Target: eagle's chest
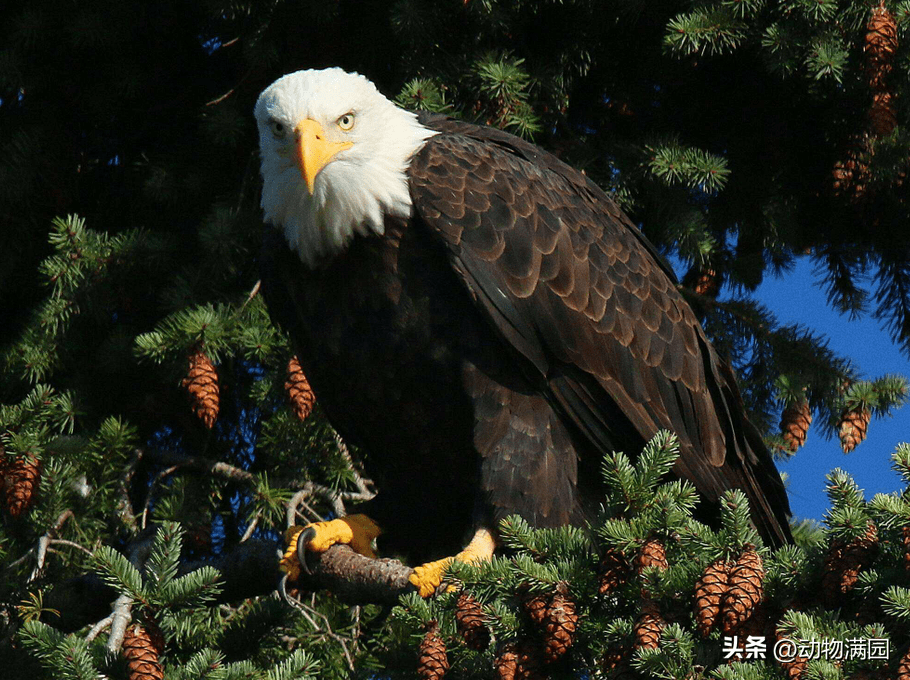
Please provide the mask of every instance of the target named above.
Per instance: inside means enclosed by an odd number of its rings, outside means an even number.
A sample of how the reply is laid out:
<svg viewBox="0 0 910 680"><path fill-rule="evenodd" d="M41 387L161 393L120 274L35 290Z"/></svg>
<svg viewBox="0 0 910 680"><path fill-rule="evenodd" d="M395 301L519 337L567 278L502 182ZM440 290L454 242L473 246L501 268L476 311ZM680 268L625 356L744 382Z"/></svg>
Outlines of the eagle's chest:
<svg viewBox="0 0 910 680"><path fill-rule="evenodd" d="M321 270L309 272L297 283L297 337L307 338L301 348L301 360L320 401L331 421L347 438L368 448L372 455L392 459L402 466L411 466L427 456L438 461L445 450L451 457L462 457L471 451L472 408L464 384L464 368L481 351L479 316L445 260L445 254L425 237L401 224L390 224L385 238L356 239L348 251Z"/></svg>

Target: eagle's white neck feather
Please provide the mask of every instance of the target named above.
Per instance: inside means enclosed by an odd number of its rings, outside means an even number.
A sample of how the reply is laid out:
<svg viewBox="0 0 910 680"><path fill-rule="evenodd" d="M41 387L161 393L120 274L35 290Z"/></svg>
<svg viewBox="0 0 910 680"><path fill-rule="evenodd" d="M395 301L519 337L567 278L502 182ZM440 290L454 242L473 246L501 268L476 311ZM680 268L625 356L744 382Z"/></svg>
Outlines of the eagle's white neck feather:
<svg viewBox="0 0 910 680"><path fill-rule="evenodd" d="M399 108L379 93L373 84L362 76L337 69L298 71L279 79L263 92L256 105L255 112L260 133L261 169L264 182L261 204L267 221L282 228L290 247L297 251L305 264L313 266L342 251L357 234L384 233L384 216L408 218L412 209L406 171L410 159L434 132L421 125L414 114ZM291 131L299 121L308 118L318 121L328 132L353 143L351 147L340 152L317 174L312 197L287 147L294 139L276 138L271 126L277 121ZM335 120L349 112L354 112L355 125L347 134L335 129Z"/></svg>

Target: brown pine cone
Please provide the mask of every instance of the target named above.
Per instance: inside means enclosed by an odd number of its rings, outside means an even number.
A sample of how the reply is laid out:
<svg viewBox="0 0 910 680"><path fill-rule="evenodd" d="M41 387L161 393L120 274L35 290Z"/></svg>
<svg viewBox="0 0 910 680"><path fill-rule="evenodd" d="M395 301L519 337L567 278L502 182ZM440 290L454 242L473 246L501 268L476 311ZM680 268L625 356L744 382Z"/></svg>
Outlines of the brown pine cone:
<svg viewBox="0 0 910 680"><path fill-rule="evenodd" d="M503 646L498 655L494 660L494 667L500 680L513 680L516 678L518 663L518 659L514 644Z"/></svg>
<svg viewBox="0 0 910 680"><path fill-rule="evenodd" d="M605 653L601 663L601 668L606 671L613 671L622 665L626 664L631 655L629 648L624 645L616 644L612 644Z"/></svg>
<svg viewBox="0 0 910 680"><path fill-rule="evenodd" d="M658 605L654 600L647 599L642 602L642 612L633 627L633 634L635 639L634 648L639 649L657 649L663 629L667 626L661 614Z"/></svg>
<svg viewBox="0 0 910 680"><path fill-rule="evenodd" d="M709 267L692 266L685 274L682 282L683 286L692 290L699 295L715 298L717 297L721 286L721 280L715 268Z"/></svg>
<svg viewBox="0 0 910 680"><path fill-rule="evenodd" d="M127 663L127 671L129 680L163 680L164 676L163 670L159 661L160 651L147 630L142 625L134 623L128 626L123 639L121 652Z"/></svg>
<svg viewBox="0 0 910 680"><path fill-rule="evenodd" d="M730 634L748 620L763 597L763 583L764 571L761 557L755 550L754 546L747 545L745 550L729 571L728 589L722 599L721 607L723 631Z"/></svg>
<svg viewBox="0 0 910 680"><path fill-rule="evenodd" d="M196 350L189 355L189 368L187 376L183 382L191 397L195 414L201 419L206 428L211 429L216 421L219 410L219 395L218 376L214 365L209 357L200 350Z"/></svg>
<svg viewBox="0 0 910 680"><path fill-rule="evenodd" d="M834 541L829 548L824 561L821 582L822 599L829 604L836 603L843 594L850 591L859 571L858 566L850 563L845 557L845 545L839 541Z"/></svg>
<svg viewBox="0 0 910 680"><path fill-rule="evenodd" d="M822 577L822 595L826 602L833 604L839 603L843 596L853 590L861 570L871 565L878 549L879 542L876 525L870 521L865 535L846 544L840 541L833 542L824 561Z"/></svg>
<svg viewBox="0 0 910 680"><path fill-rule="evenodd" d="M617 589L627 581L629 567L622 553L614 548L609 548L604 555L599 568L600 573L599 594L604 595Z"/></svg>
<svg viewBox="0 0 910 680"><path fill-rule="evenodd" d="M159 656L164 652L165 642L162 630L154 619L150 617L144 617L139 625L145 630L152 646Z"/></svg>
<svg viewBox="0 0 910 680"><path fill-rule="evenodd" d="M457 602L455 616L457 628L465 643L469 648L480 651L486 649L490 641L490 632L486 625L482 605L472 596L466 592L462 592Z"/></svg>
<svg viewBox="0 0 910 680"><path fill-rule="evenodd" d="M812 415L810 407L806 399L789 404L783 411L780 423L780 430L790 452L795 452L805 444L812 419Z"/></svg>
<svg viewBox="0 0 910 680"><path fill-rule="evenodd" d="M546 680L549 676L544 669L544 665L539 653L527 640L520 640L503 645L494 661L494 668L496 669L499 680Z"/></svg>
<svg viewBox="0 0 910 680"><path fill-rule="evenodd" d="M3 470L4 487L6 494L6 508L9 515L15 519L26 513L34 505L40 479L40 461L29 453L11 460L6 455L2 456L5 460L5 470Z"/></svg>
<svg viewBox="0 0 910 680"><path fill-rule="evenodd" d="M873 93L873 100L868 113L870 128L873 134L878 137L883 137L889 135L897 125L897 115L892 94L887 91L882 91Z"/></svg>
<svg viewBox="0 0 910 680"><path fill-rule="evenodd" d="M832 172L832 184L835 195L840 195L846 192L852 186L853 182L855 163L855 159L849 159L845 161L837 161Z"/></svg>
<svg viewBox="0 0 910 680"><path fill-rule="evenodd" d="M547 612L550 600L549 596L545 594L538 594L525 599L522 604L524 609L533 623L539 626L543 626L547 616Z"/></svg>
<svg viewBox="0 0 910 680"><path fill-rule="evenodd" d="M910 526L904 526L902 530L904 554L904 560L903 562L905 570L910 571Z"/></svg>
<svg viewBox="0 0 910 680"><path fill-rule="evenodd" d="M908 650L901 658L898 664L896 672L896 680L910 680L910 650Z"/></svg>
<svg viewBox="0 0 910 680"><path fill-rule="evenodd" d="M651 537L645 541L633 559L633 568L640 576L647 567L654 567L661 571L666 570L668 566L664 544L659 538ZM641 595L642 599L650 599L652 595L645 584L641 589Z"/></svg>
<svg viewBox="0 0 910 680"><path fill-rule="evenodd" d="M636 680L640 677L633 669L630 663L632 654L632 650L628 647L624 645L614 644L608 649L603 658L601 664L601 668L606 674L607 680Z"/></svg>
<svg viewBox="0 0 910 680"><path fill-rule="evenodd" d="M552 663L565 654L573 644L578 622L578 616L575 603L566 593L557 592L550 601L547 611L544 624L544 645L543 652L544 660L548 663Z"/></svg>
<svg viewBox="0 0 910 680"><path fill-rule="evenodd" d="M648 567L653 566L661 570L667 569L668 565L665 548L661 540L655 537L651 537L645 541L633 561L633 566L639 575Z"/></svg>
<svg viewBox="0 0 910 680"><path fill-rule="evenodd" d="M840 439L844 453L850 453L859 444L865 439L871 416L871 414L868 408L845 411L842 415L838 429Z"/></svg>
<svg viewBox="0 0 910 680"><path fill-rule="evenodd" d="M893 59L898 46L898 37L895 19L886 7L883 0L881 0L879 5L873 9L868 22L864 48L865 56L865 68L868 82L871 89L878 91L885 89L886 85L886 80L892 69Z"/></svg>
<svg viewBox="0 0 910 680"><path fill-rule="evenodd" d="M438 627L435 621L430 624L425 635L418 648L419 653L417 675L424 680L439 680L443 678L449 667L445 643L438 633Z"/></svg>
<svg viewBox="0 0 910 680"><path fill-rule="evenodd" d="M857 204L862 202L868 197L867 186L870 179L869 166L870 156L867 139L858 137L853 139L846 151L846 159L835 163L832 173L834 195L847 198L851 203Z"/></svg>
<svg viewBox="0 0 910 680"><path fill-rule="evenodd" d="M721 609L721 603L729 588L728 584L730 567L723 558L717 560L707 567L695 585L695 613L697 625L700 634L705 637L713 630L717 623Z"/></svg>
<svg viewBox="0 0 910 680"><path fill-rule="evenodd" d="M758 604L753 611L752 615L739 626L733 633L738 636L740 640L745 640L750 636L758 637L760 636L769 639L773 636L773 631L772 620L765 602L763 601Z"/></svg>
<svg viewBox="0 0 910 680"><path fill-rule="evenodd" d="M566 583L559 583L554 594L537 594L523 600L523 607L531 620L541 631L544 645L543 658L547 663L551 663L566 653L573 643L578 620L575 602L570 597Z"/></svg>
<svg viewBox="0 0 910 680"><path fill-rule="evenodd" d="M298 358L294 356L290 360L287 367L287 379L284 386L294 411L299 420L304 421L311 413L316 402L316 398L300 365Z"/></svg>
<svg viewBox="0 0 910 680"><path fill-rule="evenodd" d="M808 658L799 656L795 656L791 661L780 661L779 664L783 668L785 676L789 680L799 680L804 676L808 663ZM779 630L775 630L774 635L777 641L788 639L795 643L797 642L792 636L785 634ZM780 650L786 652L790 650Z"/></svg>

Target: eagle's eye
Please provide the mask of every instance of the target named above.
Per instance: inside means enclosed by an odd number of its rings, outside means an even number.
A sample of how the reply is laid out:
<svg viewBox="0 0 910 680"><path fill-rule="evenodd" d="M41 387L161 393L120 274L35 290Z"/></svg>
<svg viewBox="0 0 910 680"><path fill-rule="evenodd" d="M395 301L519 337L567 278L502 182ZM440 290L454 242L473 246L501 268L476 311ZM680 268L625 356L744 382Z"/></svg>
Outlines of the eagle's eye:
<svg viewBox="0 0 910 680"><path fill-rule="evenodd" d="M354 125L354 115L351 111L341 116L336 122L339 128L344 131L348 131L352 129Z"/></svg>
<svg viewBox="0 0 910 680"><path fill-rule="evenodd" d="M269 124L271 130L273 134L276 138L280 138L284 137L286 132L286 128L284 124L276 120L272 120Z"/></svg>

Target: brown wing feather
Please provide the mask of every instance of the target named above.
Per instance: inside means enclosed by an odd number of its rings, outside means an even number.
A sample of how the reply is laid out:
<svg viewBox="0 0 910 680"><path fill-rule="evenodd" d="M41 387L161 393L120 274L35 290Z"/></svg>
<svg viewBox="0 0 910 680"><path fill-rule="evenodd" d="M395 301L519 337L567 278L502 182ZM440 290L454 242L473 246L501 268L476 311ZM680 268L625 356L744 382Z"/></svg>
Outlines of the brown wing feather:
<svg viewBox="0 0 910 680"><path fill-rule="evenodd" d="M746 421L733 379L709 344L694 314L676 290L673 275L649 242L594 184L553 156L506 133L436 117L424 123L441 131L413 158L409 171L415 211L447 246L455 268L496 329L546 380L549 397L581 433L601 451L639 445L663 427L678 434L683 452L674 472L692 481L709 502L715 502L727 488L741 487L750 498L757 527L774 544L788 539L788 503L778 474L752 426Z"/></svg>

